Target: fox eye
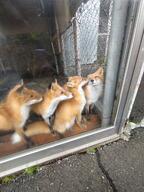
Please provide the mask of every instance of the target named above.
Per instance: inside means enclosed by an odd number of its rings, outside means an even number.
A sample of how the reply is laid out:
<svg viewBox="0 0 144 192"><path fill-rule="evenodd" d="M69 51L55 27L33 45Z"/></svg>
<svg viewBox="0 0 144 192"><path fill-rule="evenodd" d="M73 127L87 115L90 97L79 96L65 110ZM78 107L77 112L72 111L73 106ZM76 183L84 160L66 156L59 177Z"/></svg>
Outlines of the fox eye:
<svg viewBox="0 0 144 192"><path fill-rule="evenodd" d="M31 99L33 96L34 95L30 95Z"/></svg>

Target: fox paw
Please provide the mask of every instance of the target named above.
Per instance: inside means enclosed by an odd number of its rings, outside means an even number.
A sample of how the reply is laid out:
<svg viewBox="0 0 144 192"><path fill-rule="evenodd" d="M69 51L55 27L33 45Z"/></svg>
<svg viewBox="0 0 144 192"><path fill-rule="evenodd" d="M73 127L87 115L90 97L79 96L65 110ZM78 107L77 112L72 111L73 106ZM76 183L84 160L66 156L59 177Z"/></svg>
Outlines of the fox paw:
<svg viewBox="0 0 144 192"><path fill-rule="evenodd" d="M84 125L87 121L87 117L82 117L82 122Z"/></svg>
<svg viewBox="0 0 144 192"><path fill-rule="evenodd" d="M81 129L82 127L83 129L87 127L85 123L82 123L81 125Z"/></svg>

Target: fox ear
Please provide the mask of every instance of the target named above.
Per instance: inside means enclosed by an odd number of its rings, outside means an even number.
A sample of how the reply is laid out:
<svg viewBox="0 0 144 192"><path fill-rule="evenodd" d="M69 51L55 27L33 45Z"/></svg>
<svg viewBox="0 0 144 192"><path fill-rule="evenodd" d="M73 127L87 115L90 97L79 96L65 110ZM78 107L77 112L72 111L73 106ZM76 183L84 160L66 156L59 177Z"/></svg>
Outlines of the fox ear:
<svg viewBox="0 0 144 192"><path fill-rule="evenodd" d="M57 79L55 79L55 83L57 84Z"/></svg>
<svg viewBox="0 0 144 192"><path fill-rule="evenodd" d="M24 83L23 79L21 79L19 84L23 86L24 84Z"/></svg>
<svg viewBox="0 0 144 192"><path fill-rule="evenodd" d="M99 67L96 72L96 74L103 75L104 73L103 67Z"/></svg>
<svg viewBox="0 0 144 192"><path fill-rule="evenodd" d="M69 78L68 76L68 81L70 81L74 78L71 76Z"/></svg>
<svg viewBox="0 0 144 192"><path fill-rule="evenodd" d="M91 78L91 74L89 74L88 76L87 74L87 79Z"/></svg>
<svg viewBox="0 0 144 192"><path fill-rule="evenodd" d="M48 90L51 89L51 84L49 84L47 88Z"/></svg>
<svg viewBox="0 0 144 192"><path fill-rule="evenodd" d="M56 86L56 83L54 81L51 85L51 90L55 90Z"/></svg>
<svg viewBox="0 0 144 192"><path fill-rule="evenodd" d="M17 89L16 92L20 94L23 92L24 86L23 84L22 86Z"/></svg>
<svg viewBox="0 0 144 192"><path fill-rule="evenodd" d="M51 83L50 88L52 90L54 86L54 83Z"/></svg>

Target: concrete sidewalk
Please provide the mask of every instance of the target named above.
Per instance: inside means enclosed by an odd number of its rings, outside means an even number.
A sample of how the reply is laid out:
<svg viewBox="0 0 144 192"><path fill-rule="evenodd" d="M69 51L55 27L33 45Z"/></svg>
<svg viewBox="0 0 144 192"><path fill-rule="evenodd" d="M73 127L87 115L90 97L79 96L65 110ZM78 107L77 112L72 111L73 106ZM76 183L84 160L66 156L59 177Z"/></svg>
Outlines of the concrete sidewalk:
<svg viewBox="0 0 144 192"><path fill-rule="evenodd" d="M63 159L47 165L41 167L39 171L34 176L30 176L23 174L19 175L16 179L9 184L0 186L0 192L35 192L37 191L44 192L106 192L118 191L119 192L144 192L144 131L143 127L133 131L132 136L129 142L127 142L120 140L116 142L106 145L98 149L95 154L77 154Z"/></svg>

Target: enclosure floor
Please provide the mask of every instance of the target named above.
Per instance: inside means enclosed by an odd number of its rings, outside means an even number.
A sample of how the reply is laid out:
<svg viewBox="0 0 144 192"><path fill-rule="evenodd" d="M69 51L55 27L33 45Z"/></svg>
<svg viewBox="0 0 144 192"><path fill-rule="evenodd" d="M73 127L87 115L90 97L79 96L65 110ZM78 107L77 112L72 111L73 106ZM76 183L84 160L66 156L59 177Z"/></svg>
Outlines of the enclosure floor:
<svg viewBox="0 0 144 192"><path fill-rule="evenodd" d="M26 142L21 142L17 144L11 144L10 141L11 134L10 134L6 136L1 136L0 139L0 157L14 153L15 153L22 150L29 148ZM64 134L64 138L80 134L81 133L92 130L96 128L100 127L101 122L99 116L97 115L90 115L89 120L86 121L84 127L79 127L75 125L72 129L68 131ZM32 147L48 143L61 139L60 136L52 134L41 134L31 137L31 139L33 143Z"/></svg>

